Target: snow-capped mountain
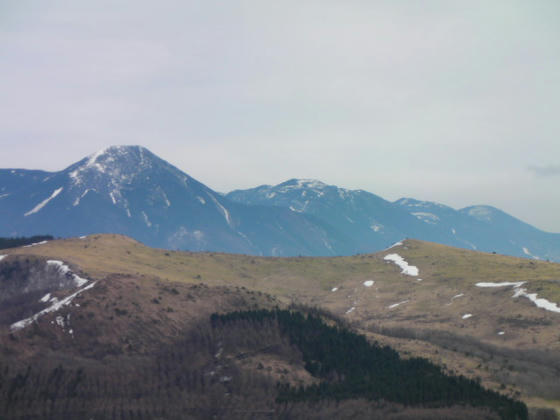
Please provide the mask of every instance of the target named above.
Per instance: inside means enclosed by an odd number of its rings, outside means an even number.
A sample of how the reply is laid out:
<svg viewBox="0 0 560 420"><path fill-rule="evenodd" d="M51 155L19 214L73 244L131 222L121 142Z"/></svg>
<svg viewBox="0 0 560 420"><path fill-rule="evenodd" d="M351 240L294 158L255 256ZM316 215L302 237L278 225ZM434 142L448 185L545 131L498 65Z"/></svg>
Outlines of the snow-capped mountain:
<svg viewBox="0 0 560 420"><path fill-rule="evenodd" d="M295 213L310 214L330 224L338 230L351 237L357 252L369 252L373 249L379 250L405 237L428 237L430 229L406 211L376 195L362 190L350 190L331 185L327 185L317 180L292 179L275 186L264 185L253 189L233 191L226 195L230 200L251 205L263 205L285 207Z"/></svg>
<svg viewBox="0 0 560 420"><path fill-rule="evenodd" d="M125 234L152 246L173 249L206 250L263 255L346 255L380 250L406 237L432 241L465 248L532 258L560 261L560 235L543 232L497 209L486 206L474 206L459 210L435 203L406 198L391 202L364 190L349 190L317 181L292 179L276 186L265 185L247 190L235 190L224 197L140 146L113 146L91 155L59 172L16 169L0 169L0 236L21 236L45 234L65 237L107 232Z"/></svg>
<svg viewBox="0 0 560 420"><path fill-rule="evenodd" d="M433 225L435 230L439 231L437 242L478 250L527 257L537 259L560 261L560 234L549 233L541 231L530 225L494 207L483 205L471 206L458 210L436 203L404 198L395 202L423 221Z"/></svg>
<svg viewBox="0 0 560 420"><path fill-rule="evenodd" d="M314 180L303 180L293 179L275 186L264 185L252 189L232 191L226 197L241 203L287 207L295 212L313 215L350 235L359 252L382 248L389 243L406 237L421 239L464 248L546 260L560 261L560 234L554 234L541 231L497 209L487 206L474 206L459 210L437 203L417 200L412 198L403 198L393 202L386 201L380 197L362 190L349 190L330 185Z"/></svg>
<svg viewBox="0 0 560 420"><path fill-rule="evenodd" d="M99 232L108 232L126 234L149 245L173 249L210 250L267 255L331 255L337 252L344 242L329 226L310 217L279 208L272 210L232 202L156 156L146 149L138 146L115 146L100 151L59 172L28 171L19 169L0 170L0 236L30 235L35 232L48 232L56 236L76 236Z"/></svg>

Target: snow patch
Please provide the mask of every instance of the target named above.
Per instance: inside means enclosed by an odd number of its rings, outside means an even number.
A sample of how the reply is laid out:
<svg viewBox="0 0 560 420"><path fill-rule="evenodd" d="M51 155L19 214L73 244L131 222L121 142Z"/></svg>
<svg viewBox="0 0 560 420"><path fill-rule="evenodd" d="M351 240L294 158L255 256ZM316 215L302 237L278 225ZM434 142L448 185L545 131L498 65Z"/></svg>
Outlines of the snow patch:
<svg viewBox="0 0 560 420"><path fill-rule="evenodd" d="M350 308L346 311L346 314L348 314L354 311L356 309L354 306Z"/></svg>
<svg viewBox="0 0 560 420"><path fill-rule="evenodd" d="M143 217L145 223L147 227L151 227L152 225L152 224L144 210L141 213Z"/></svg>
<svg viewBox="0 0 560 420"><path fill-rule="evenodd" d="M492 212L489 208L482 206L474 206L468 210L468 215L473 217L477 219L477 220L489 222L491 221Z"/></svg>
<svg viewBox="0 0 560 420"><path fill-rule="evenodd" d="M43 240L45 241L42 241L26 245L23 246L24 248L36 246L45 244L49 241Z"/></svg>
<svg viewBox="0 0 560 420"><path fill-rule="evenodd" d="M162 192L163 196L165 202L167 207L170 207L171 205L171 203L168 198L165 192Z"/></svg>
<svg viewBox="0 0 560 420"><path fill-rule="evenodd" d="M38 204L31 210L25 213L24 216L26 217L30 215L38 212L53 199L60 194L60 193L63 189L63 187L61 187L53 191L50 197L49 197Z"/></svg>
<svg viewBox="0 0 560 420"><path fill-rule="evenodd" d="M208 192L207 193L207 194L214 202L216 206L222 213L227 223L230 227L234 227L232 225L232 221L230 215L228 211L213 195Z"/></svg>
<svg viewBox="0 0 560 420"><path fill-rule="evenodd" d="M110 192L109 194L112 201L115 206L117 203L117 202L114 196L113 192Z"/></svg>
<svg viewBox="0 0 560 420"><path fill-rule="evenodd" d="M370 224L370 229L371 229L375 232L379 232L382 228L384 226L377 224L372 224L371 226Z"/></svg>
<svg viewBox="0 0 560 420"><path fill-rule="evenodd" d="M338 289L338 287L335 287L331 289L331 292L336 292Z"/></svg>
<svg viewBox="0 0 560 420"><path fill-rule="evenodd" d="M486 282L480 282L475 284L475 286L485 288L498 287L502 287L513 286L514 288L518 288L524 284L525 282L523 281L521 282L502 282L498 283Z"/></svg>
<svg viewBox="0 0 560 420"><path fill-rule="evenodd" d="M364 281L363 285L366 287L370 287L373 286L374 282L373 280L366 280L368 281Z"/></svg>
<svg viewBox="0 0 560 420"><path fill-rule="evenodd" d="M4 259L4 258L8 256L9 255L0 255L0 261Z"/></svg>
<svg viewBox="0 0 560 420"><path fill-rule="evenodd" d="M63 263L62 261L56 260L47 260L47 265L53 266L57 268L59 272L60 272L64 275L71 275L74 282L77 287L81 287L82 286L88 282L88 280L80 277L73 273L68 266Z"/></svg>
<svg viewBox="0 0 560 420"><path fill-rule="evenodd" d="M504 335L506 333L504 331L500 331L496 334L500 335Z"/></svg>
<svg viewBox="0 0 560 420"><path fill-rule="evenodd" d="M468 313L466 315L465 313L462 317L462 319L467 319L472 317L472 314Z"/></svg>
<svg viewBox="0 0 560 420"><path fill-rule="evenodd" d="M465 296L463 295L465 294L461 293L456 295L451 298L450 302L446 303L447 306L451 305L455 299Z"/></svg>
<svg viewBox="0 0 560 420"><path fill-rule="evenodd" d="M51 297L51 295L52 294L48 293L42 297L39 301L40 302L41 302L45 303L49 301Z"/></svg>
<svg viewBox="0 0 560 420"><path fill-rule="evenodd" d="M94 282L79 290L65 298L59 301L54 302L52 305L28 318L19 321L14 323L10 327L11 331L16 331L26 327L30 325L37 320L42 316L48 313L55 312L62 308L62 307L70 304L74 298L83 292L92 288L97 282Z"/></svg>
<svg viewBox="0 0 560 420"><path fill-rule="evenodd" d="M440 220L438 216L432 213L424 212L414 212L410 214L414 215L414 216L418 219L426 223L431 224L436 224Z"/></svg>
<svg viewBox="0 0 560 420"><path fill-rule="evenodd" d="M477 250L478 249L476 245L468 241L465 241L465 243L467 243L473 250Z"/></svg>
<svg viewBox="0 0 560 420"><path fill-rule="evenodd" d="M201 204L205 205L206 203L206 202L202 197L198 196L196 198L198 199Z"/></svg>
<svg viewBox="0 0 560 420"><path fill-rule="evenodd" d="M513 298L516 298L520 296L524 296L533 302L537 307L553 312L560 313L560 307L555 303L551 302L546 299L542 298L538 298L536 293L527 293L527 289L519 287L515 291Z"/></svg>
<svg viewBox="0 0 560 420"><path fill-rule="evenodd" d="M402 269L401 273L411 276L419 276L419 271L417 267L410 265L399 255L395 253L396 254L389 254L384 257L384 260L393 262L397 265Z"/></svg>
<svg viewBox="0 0 560 420"><path fill-rule="evenodd" d="M322 189L326 187L326 186L327 185L322 182L317 180L311 179L298 179L297 182L297 188Z"/></svg>
<svg viewBox="0 0 560 420"><path fill-rule="evenodd" d="M528 248L524 247L522 249L525 255L532 257L533 259L540 260L540 257L534 255L530 252Z"/></svg>
<svg viewBox="0 0 560 420"><path fill-rule="evenodd" d="M520 287L527 282L512 282L490 283L476 283L476 287L501 287L512 286L514 289L514 293L512 297L515 298L522 296L527 298L534 303L537 307L553 312L560 313L560 307L555 303L551 302L544 298L538 298L536 293L527 293L527 288Z"/></svg>
<svg viewBox="0 0 560 420"><path fill-rule="evenodd" d="M405 300L394 304L389 305L388 308L391 309L395 308L403 304L405 304L409 302L409 300Z"/></svg>
<svg viewBox="0 0 560 420"><path fill-rule="evenodd" d="M387 248L384 250L388 250L398 246L402 246L404 244L400 241L398 241Z"/></svg>
<svg viewBox="0 0 560 420"><path fill-rule="evenodd" d="M87 235L83 235L85 236L80 236L79 239L86 239L87 237Z"/></svg>
<svg viewBox="0 0 560 420"><path fill-rule="evenodd" d="M89 157L88 161L86 165L87 167L91 167L95 166L100 172L105 172L105 168L103 166L96 162L98 158L104 154L110 148L104 148L93 154L89 156Z"/></svg>
<svg viewBox="0 0 560 420"><path fill-rule="evenodd" d="M92 190L90 189L86 189L81 195L81 196L76 198L76 199L73 203L73 205L74 207L80 204L81 199L90 191Z"/></svg>

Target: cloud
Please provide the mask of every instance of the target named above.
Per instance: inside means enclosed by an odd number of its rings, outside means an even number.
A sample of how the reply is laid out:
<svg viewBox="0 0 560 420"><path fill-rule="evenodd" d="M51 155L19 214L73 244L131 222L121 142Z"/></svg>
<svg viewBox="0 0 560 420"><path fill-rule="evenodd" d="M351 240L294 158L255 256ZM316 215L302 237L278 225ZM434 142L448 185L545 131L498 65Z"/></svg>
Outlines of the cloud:
<svg viewBox="0 0 560 420"><path fill-rule="evenodd" d="M560 176L560 165L532 165L528 167L528 170L532 172L536 175L541 177Z"/></svg>

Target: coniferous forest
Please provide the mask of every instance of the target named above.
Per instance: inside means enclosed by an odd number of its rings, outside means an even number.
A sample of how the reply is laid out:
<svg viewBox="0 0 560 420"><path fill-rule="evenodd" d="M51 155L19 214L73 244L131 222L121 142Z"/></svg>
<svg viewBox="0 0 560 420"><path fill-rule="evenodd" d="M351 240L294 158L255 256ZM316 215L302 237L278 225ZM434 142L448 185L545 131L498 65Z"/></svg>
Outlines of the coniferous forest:
<svg viewBox="0 0 560 420"><path fill-rule="evenodd" d="M294 387L287 384L278 384L277 403L329 400L338 401L353 398L365 398L371 400L382 400L400 403L404 405L415 405L431 407L442 407L456 405L467 405L475 407L488 407L498 413L502 419L528 419L528 411L525 404L484 388L477 382L462 376L454 376L446 374L437 366L423 358L401 359L396 351L388 347L369 343L364 336L355 333L343 327L327 325L321 318L310 314L277 309L272 311L268 310L253 310L211 315L212 326L242 320L260 322L275 320L282 332L288 336L292 344L297 346L302 353L306 368L312 375L321 379L320 383L307 386Z"/></svg>

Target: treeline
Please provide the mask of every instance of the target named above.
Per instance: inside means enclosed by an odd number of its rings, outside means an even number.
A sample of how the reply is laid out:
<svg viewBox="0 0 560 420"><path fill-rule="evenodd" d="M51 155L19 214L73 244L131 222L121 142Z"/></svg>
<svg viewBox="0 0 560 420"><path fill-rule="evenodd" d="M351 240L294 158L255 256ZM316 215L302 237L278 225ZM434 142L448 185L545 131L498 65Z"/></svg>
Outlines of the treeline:
<svg viewBox="0 0 560 420"><path fill-rule="evenodd" d="M44 241L53 240L53 236L49 235L35 235L37 236L25 237L10 237L6 238L0 237L0 249L4 249L17 247L31 244Z"/></svg>
<svg viewBox="0 0 560 420"><path fill-rule="evenodd" d="M528 418L528 411L525 404L484 388L477 382L462 376L448 376L437 366L423 358L401 359L396 351L388 347L369 343L365 337L340 326L328 326L317 316L277 309L272 311L264 310L238 311L226 314L212 314L211 321L213 326L240 320L246 320L261 323L266 320L275 319L283 333L289 336L291 343L297 346L302 353L306 368L312 375L321 379L321 383L303 387L294 387L287 384L279 384L277 402L335 400L362 398L395 402L410 406L440 407L456 405L468 405L476 407L488 407L497 412L502 419L517 419L524 420Z"/></svg>

